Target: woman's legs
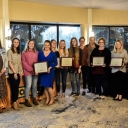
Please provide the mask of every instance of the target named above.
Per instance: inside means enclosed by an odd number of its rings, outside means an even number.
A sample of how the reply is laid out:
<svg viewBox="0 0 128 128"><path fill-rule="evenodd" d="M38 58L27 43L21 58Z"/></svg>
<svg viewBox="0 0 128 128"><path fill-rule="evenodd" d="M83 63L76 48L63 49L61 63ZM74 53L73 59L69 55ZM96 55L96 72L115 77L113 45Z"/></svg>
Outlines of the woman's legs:
<svg viewBox="0 0 128 128"><path fill-rule="evenodd" d="M70 72L70 78L72 89L72 91L70 95L74 95L76 93L75 89L74 78L74 73Z"/></svg>
<svg viewBox="0 0 128 128"><path fill-rule="evenodd" d="M67 72L69 71L66 69L61 69L62 82L62 97L65 97L66 84Z"/></svg>
<svg viewBox="0 0 128 128"><path fill-rule="evenodd" d="M57 95L60 95L60 69L57 69L56 67L55 72L55 77L56 83Z"/></svg>
<svg viewBox="0 0 128 128"><path fill-rule="evenodd" d="M76 96L79 96L80 92L80 73L75 73L76 79L76 85L77 91Z"/></svg>
<svg viewBox="0 0 128 128"><path fill-rule="evenodd" d="M17 81L14 77L14 74L9 74L9 79L11 91L11 97L13 104L13 108L17 110L18 109L19 109L17 105L18 95L19 90L20 78L19 74L17 74L18 78Z"/></svg>
<svg viewBox="0 0 128 128"><path fill-rule="evenodd" d="M49 105L52 105L54 101L53 90L51 87L49 87L47 88L48 92L50 101L49 99Z"/></svg>
<svg viewBox="0 0 128 128"><path fill-rule="evenodd" d="M46 88L45 87L44 91L46 98L46 102L44 103L48 104L50 100L49 93L48 94L48 89Z"/></svg>
<svg viewBox="0 0 128 128"><path fill-rule="evenodd" d="M83 85L83 92L86 92L86 86L87 78L88 70L88 66L82 66L81 70L82 68L82 73Z"/></svg>

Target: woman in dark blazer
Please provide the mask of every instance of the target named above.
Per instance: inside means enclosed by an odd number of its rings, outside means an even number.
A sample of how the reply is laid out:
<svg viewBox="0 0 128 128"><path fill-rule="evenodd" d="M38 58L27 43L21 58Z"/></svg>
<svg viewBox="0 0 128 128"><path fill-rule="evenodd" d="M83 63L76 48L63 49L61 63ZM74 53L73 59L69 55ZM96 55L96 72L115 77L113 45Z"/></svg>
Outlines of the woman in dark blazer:
<svg viewBox="0 0 128 128"><path fill-rule="evenodd" d="M108 74L110 70L109 66L111 59L111 53L109 49L107 48L105 48L105 46L106 42L104 38L101 38L98 40L99 48L95 48L92 52L90 58L91 68L92 66L91 71L91 72L93 76L94 81L96 88L96 98L105 98L103 97L108 95ZM102 66L93 66L92 63L94 55L96 57L104 57L104 65ZM103 92L101 92L101 85L103 89Z"/></svg>

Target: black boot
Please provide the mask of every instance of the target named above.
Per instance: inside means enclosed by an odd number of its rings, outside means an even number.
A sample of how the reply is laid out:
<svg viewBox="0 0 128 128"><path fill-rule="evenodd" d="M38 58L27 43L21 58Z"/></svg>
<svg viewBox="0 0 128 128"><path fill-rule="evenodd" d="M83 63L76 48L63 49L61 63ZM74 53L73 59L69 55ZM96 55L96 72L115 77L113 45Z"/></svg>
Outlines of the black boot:
<svg viewBox="0 0 128 128"><path fill-rule="evenodd" d="M25 103L25 105L28 107L32 107L32 106L28 100L26 98Z"/></svg>
<svg viewBox="0 0 128 128"><path fill-rule="evenodd" d="M35 105L39 105L39 104L36 99L37 98L33 98L33 104Z"/></svg>

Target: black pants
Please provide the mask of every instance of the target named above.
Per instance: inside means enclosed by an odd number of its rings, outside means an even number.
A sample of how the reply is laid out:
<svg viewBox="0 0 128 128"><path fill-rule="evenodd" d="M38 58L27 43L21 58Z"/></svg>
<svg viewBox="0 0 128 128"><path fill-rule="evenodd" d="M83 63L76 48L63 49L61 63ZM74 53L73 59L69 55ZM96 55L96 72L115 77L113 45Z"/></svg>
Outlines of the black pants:
<svg viewBox="0 0 128 128"><path fill-rule="evenodd" d="M89 92L95 93L95 86L93 78L91 72L91 67L88 67L88 71L87 78L88 88Z"/></svg>
<svg viewBox="0 0 128 128"><path fill-rule="evenodd" d="M57 91L59 94L60 90L60 74L62 77L61 76L62 79L62 92L65 93L66 87L66 81L67 77L68 69L67 69L63 68L65 69L56 69L55 73L56 85Z"/></svg>
<svg viewBox="0 0 128 128"><path fill-rule="evenodd" d="M96 88L96 94L108 96L108 78L107 74L94 74L93 77ZM103 88L103 92L101 94L101 86Z"/></svg>
<svg viewBox="0 0 128 128"><path fill-rule="evenodd" d="M83 89L86 89L87 79L88 70L88 66L82 66L81 71L82 69L82 73L83 83Z"/></svg>
<svg viewBox="0 0 128 128"><path fill-rule="evenodd" d="M120 71L119 71L115 73L112 73L112 75L114 86L114 96L118 95L116 94L122 95L123 93L124 82L125 78L124 80L125 76L125 73Z"/></svg>
<svg viewBox="0 0 128 128"><path fill-rule="evenodd" d="M20 78L19 74L17 75L18 77L17 81L14 77L14 74L9 74L9 79L11 91L11 98L12 102L16 102L18 100L19 86L20 82Z"/></svg>

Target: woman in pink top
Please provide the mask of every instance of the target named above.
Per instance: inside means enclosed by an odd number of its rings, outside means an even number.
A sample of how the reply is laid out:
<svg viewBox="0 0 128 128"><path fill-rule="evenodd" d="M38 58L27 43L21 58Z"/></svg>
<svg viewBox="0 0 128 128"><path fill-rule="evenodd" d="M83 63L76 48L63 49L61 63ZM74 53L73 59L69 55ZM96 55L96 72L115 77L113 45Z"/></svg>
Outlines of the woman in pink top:
<svg viewBox="0 0 128 128"><path fill-rule="evenodd" d="M38 77L36 73L35 75L34 68L34 63L37 62L38 62L38 53L35 48L35 44L34 40L29 40L29 42L28 42L26 50L22 53L22 61L24 73L25 79L26 88L25 91L25 105L28 107L32 107L32 106L28 100L30 89L32 85L33 102L34 105L38 105L38 103L36 99L37 87L37 83Z"/></svg>

